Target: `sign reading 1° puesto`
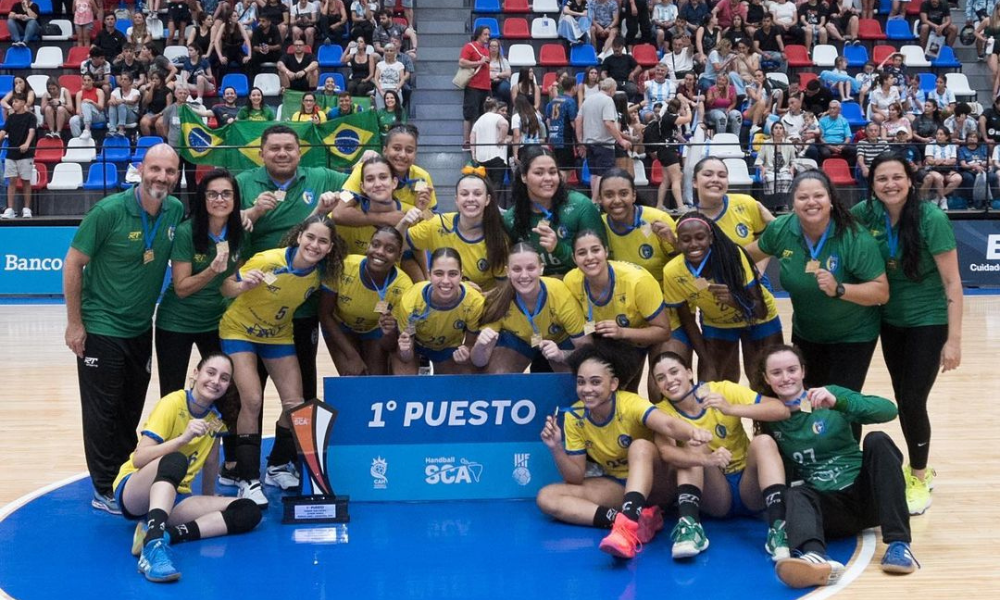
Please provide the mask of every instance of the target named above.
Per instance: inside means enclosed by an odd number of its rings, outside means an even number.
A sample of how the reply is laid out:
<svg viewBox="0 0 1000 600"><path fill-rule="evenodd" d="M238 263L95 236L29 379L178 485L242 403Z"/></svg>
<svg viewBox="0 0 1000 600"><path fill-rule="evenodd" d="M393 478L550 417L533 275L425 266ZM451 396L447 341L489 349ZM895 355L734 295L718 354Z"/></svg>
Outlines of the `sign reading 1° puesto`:
<svg viewBox="0 0 1000 600"><path fill-rule="evenodd" d="M337 496L330 482L327 446L338 413L336 409L316 398L284 412L292 425L292 433L307 479L303 481L302 495L284 497L284 514L282 522L288 524L346 523L350 521L348 509L349 496Z"/></svg>

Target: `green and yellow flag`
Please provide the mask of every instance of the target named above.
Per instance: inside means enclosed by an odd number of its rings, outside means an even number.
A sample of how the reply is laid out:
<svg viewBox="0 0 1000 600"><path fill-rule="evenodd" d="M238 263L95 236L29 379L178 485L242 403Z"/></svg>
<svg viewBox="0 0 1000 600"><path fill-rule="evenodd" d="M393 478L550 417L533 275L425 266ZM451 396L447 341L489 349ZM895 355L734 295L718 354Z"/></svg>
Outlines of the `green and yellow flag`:
<svg viewBox="0 0 1000 600"><path fill-rule="evenodd" d="M293 90L286 90L282 95L282 101L281 118L286 121L291 119L292 115L301 109L301 100L305 92ZM332 96L326 96L320 92L315 93L317 105L322 109L327 112L338 105L338 98L336 95ZM371 109L371 99L366 96L364 97L353 97L352 102L358 109L366 111Z"/></svg>
<svg viewBox="0 0 1000 600"><path fill-rule="evenodd" d="M203 120L188 107L181 107L181 137L178 151L182 157L193 163L226 168L235 172L257 167L262 164L259 151L262 133L275 123L240 121L213 130L204 124ZM282 122L296 131L301 141L301 165L306 167L319 166L335 169L345 169L351 167L366 149L380 150L383 143L375 111L364 111L345 117L335 119L323 124Z"/></svg>

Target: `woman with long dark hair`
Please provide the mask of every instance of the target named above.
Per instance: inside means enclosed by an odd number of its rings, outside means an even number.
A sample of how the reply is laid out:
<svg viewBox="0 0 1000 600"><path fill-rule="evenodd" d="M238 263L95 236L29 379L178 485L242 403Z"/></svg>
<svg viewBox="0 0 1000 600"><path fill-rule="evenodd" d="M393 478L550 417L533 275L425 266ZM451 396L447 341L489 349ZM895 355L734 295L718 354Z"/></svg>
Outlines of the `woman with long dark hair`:
<svg viewBox="0 0 1000 600"><path fill-rule="evenodd" d="M873 160L869 176L870 198L851 209L861 224L874 235L886 264L890 295L881 312L881 331L882 353L891 378L910 463L906 467L907 501L910 514L921 514L930 506L934 472L928 465L931 426L927 410L928 397L938 374L957 368L961 362L962 290L954 231L946 214L932 203L920 200L914 173L903 156L893 153L884 153Z"/></svg>

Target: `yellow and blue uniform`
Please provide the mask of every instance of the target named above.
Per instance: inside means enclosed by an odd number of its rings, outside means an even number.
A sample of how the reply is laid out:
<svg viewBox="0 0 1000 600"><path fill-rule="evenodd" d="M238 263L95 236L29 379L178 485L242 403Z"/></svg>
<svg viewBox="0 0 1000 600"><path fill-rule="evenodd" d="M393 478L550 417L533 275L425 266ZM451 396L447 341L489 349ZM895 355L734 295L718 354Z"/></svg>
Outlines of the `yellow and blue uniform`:
<svg viewBox="0 0 1000 600"><path fill-rule="evenodd" d="M393 314L401 330L405 330L411 323L415 328L415 347L417 352L435 362L451 360L453 351L465 343L466 334L478 334L484 306L484 298L479 292L463 284L458 300L450 306L435 306L431 300L431 282L420 282L409 289L393 309Z"/></svg>
<svg viewBox="0 0 1000 600"><path fill-rule="evenodd" d="M716 224L732 241L741 246L745 246L761 235L767 225L761 213L759 203L751 196L743 194L728 194L723 197L723 210L714 220Z"/></svg>
<svg viewBox="0 0 1000 600"><path fill-rule="evenodd" d="M592 298L583 273L578 267L565 275L564 282L582 309L587 321L593 322L613 320L622 328L643 328L664 309L663 294L654 277L641 267L630 263L615 261L608 261L608 267L611 292L602 303Z"/></svg>
<svg viewBox="0 0 1000 600"><path fill-rule="evenodd" d="M415 250L431 252L442 247L451 247L459 253L463 270L463 278L476 284L485 292L494 288L498 279L505 279L506 269L495 271L489 268L485 238L482 234L476 239L466 239L458 229L459 214L454 212L437 215L432 219L418 223L407 230L405 235L408 244Z"/></svg>
<svg viewBox="0 0 1000 600"><path fill-rule="evenodd" d="M718 302L715 297L707 288L701 289L695 284L701 272L689 264L683 255L675 257L663 268L663 289L664 301L668 307L676 308L685 303L700 309L703 332L707 337L732 341L739 340L739 329L749 328L752 339L757 340L782 330L773 295L767 288L759 284L746 253L739 251L744 277L744 286L749 289L758 284L766 307L766 315L759 323L751 324L746 322L742 313L731 305ZM711 282L718 282L706 273L705 279Z"/></svg>
<svg viewBox="0 0 1000 600"><path fill-rule="evenodd" d="M607 214L602 215L609 244L610 256L615 260L633 263L644 268L660 282L664 265L668 262L670 256L676 252L672 245L646 226L658 222L666 223L671 231L676 231L675 222L670 215L657 209L635 205L633 223L623 229L618 229L610 220Z"/></svg>
<svg viewBox="0 0 1000 600"><path fill-rule="evenodd" d="M375 312L376 304L382 300L388 303L390 309L398 305L405 292L413 285L411 280L399 267L394 267L386 279L383 290L379 290L366 271L367 258L357 255L350 255L345 258L342 272L336 283L336 289L332 290L338 295L334 314L340 323L343 330L358 335L363 339L371 339L380 337L379 314Z"/></svg>
<svg viewBox="0 0 1000 600"><path fill-rule="evenodd" d="M161 443L180 437L192 419L203 419L213 426L208 434L193 439L178 450L189 460L186 475L178 487L178 493L191 494L191 484L196 475L201 471L217 440L226 429L217 410L213 405L202 414L198 415L192 413L192 408L196 403L190 391L179 390L166 395L157 402L142 429L140 434ZM112 487L120 501L121 492L128 477L139 470L133 463L134 451L121 467Z"/></svg>
<svg viewBox="0 0 1000 600"><path fill-rule="evenodd" d="M415 206L417 195L413 188L418 181L424 181L432 189L428 209L433 210L437 208L437 199L431 176L426 170L416 165L412 165L405 177L398 180L396 189L393 193L393 197L397 202L410 207ZM361 170L361 165L357 165L352 171L347 180L343 185L343 189L358 194L362 193L361 185L362 181Z"/></svg>
<svg viewBox="0 0 1000 600"><path fill-rule="evenodd" d="M308 299L311 294L321 287L330 289L332 282L321 282L320 271L315 267L304 270L295 270L292 265L297 248L289 247L269 250L254 255L236 274L238 282L248 272L255 269L274 274L278 279L270 285L263 283L237 296L223 316L219 326L219 333L223 350L228 354L239 352L254 352L265 358L277 358L294 355L292 319L296 309Z"/></svg>
<svg viewBox="0 0 1000 600"><path fill-rule="evenodd" d="M365 255L372 237L376 231L376 227L371 225L357 226L351 226L338 224L336 228L338 235L346 242L348 254ZM356 196L357 207L366 215L370 212L371 201L361 196ZM414 206L392 199L394 206L392 210L405 213Z"/></svg>
<svg viewBox="0 0 1000 600"><path fill-rule="evenodd" d="M570 349L572 345L567 345L568 339L583 336L584 316L579 305L563 281L548 277L541 277L539 281L540 289L535 306L526 306L517 296L511 304L506 314L498 321L484 325L499 333L498 346L511 348L528 357L534 357L538 350L531 347L531 340L534 335L539 335L544 339L553 341L563 349Z"/></svg>
<svg viewBox="0 0 1000 600"><path fill-rule="evenodd" d="M601 467L605 474L623 483L628 476L628 448L635 439L652 440L652 433L646 426L647 419L656 408L645 399L634 393L618 390L612 394L610 414L605 421L597 423L579 400L565 412L564 425L564 449L568 455L587 455L588 459Z"/></svg>

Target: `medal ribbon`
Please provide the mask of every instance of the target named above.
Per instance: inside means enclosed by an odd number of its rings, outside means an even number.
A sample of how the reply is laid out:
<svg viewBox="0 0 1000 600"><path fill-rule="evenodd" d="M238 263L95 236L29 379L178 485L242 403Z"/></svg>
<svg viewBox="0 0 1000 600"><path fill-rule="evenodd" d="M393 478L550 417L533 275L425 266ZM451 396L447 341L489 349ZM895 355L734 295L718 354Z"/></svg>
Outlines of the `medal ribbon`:
<svg viewBox="0 0 1000 600"><path fill-rule="evenodd" d="M818 261L818 258L822 251L832 227L832 223L827 225L827 227L817 244L814 245L808 237L809 236L803 236L806 242L812 260Z"/></svg>
<svg viewBox="0 0 1000 600"><path fill-rule="evenodd" d="M895 259L898 249L899 238L898 233L894 232L892 226L890 217L888 213L885 214L886 232L886 237L890 259Z"/></svg>
<svg viewBox="0 0 1000 600"><path fill-rule="evenodd" d="M711 256L712 250L710 249L696 269L690 262L685 259L685 264L691 274L696 278L700 278L703 271L708 262L709 257Z"/></svg>
<svg viewBox="0 0 1000 600"><path fill-rule="evenodd" d="M143 239L146 252L151 252L160 225L164 214L162 207L159 214L154 222L151 231L149 226L147 213L143 207L140 198L139 189L137 185L135 195L136 201L139 209L143 230Z"/></svg>
<svg viewBox="0 0 1000 600"><path fill-rule="evenodd" d="M365 259L365 267L362 271L361 274L367 278L368 282L378 295L380 301L384 301L387 294L387 291L391 283L392 279L388 274L385 278L385 281L381 287L379 287L369 273L367 266L367 259Z"/></svg>
<svg viewBox="0 0 1000 600"><path fill-rule="evenodd" d="M544 303L543 290L540 290L536 301L536 305L533 311L529 311L527 307L524 303L519 294L515 294L515 302L518 307L525 315L533 331L536 335L540 335L539 330L534 321L534 318L540 314Z"/></svg>

